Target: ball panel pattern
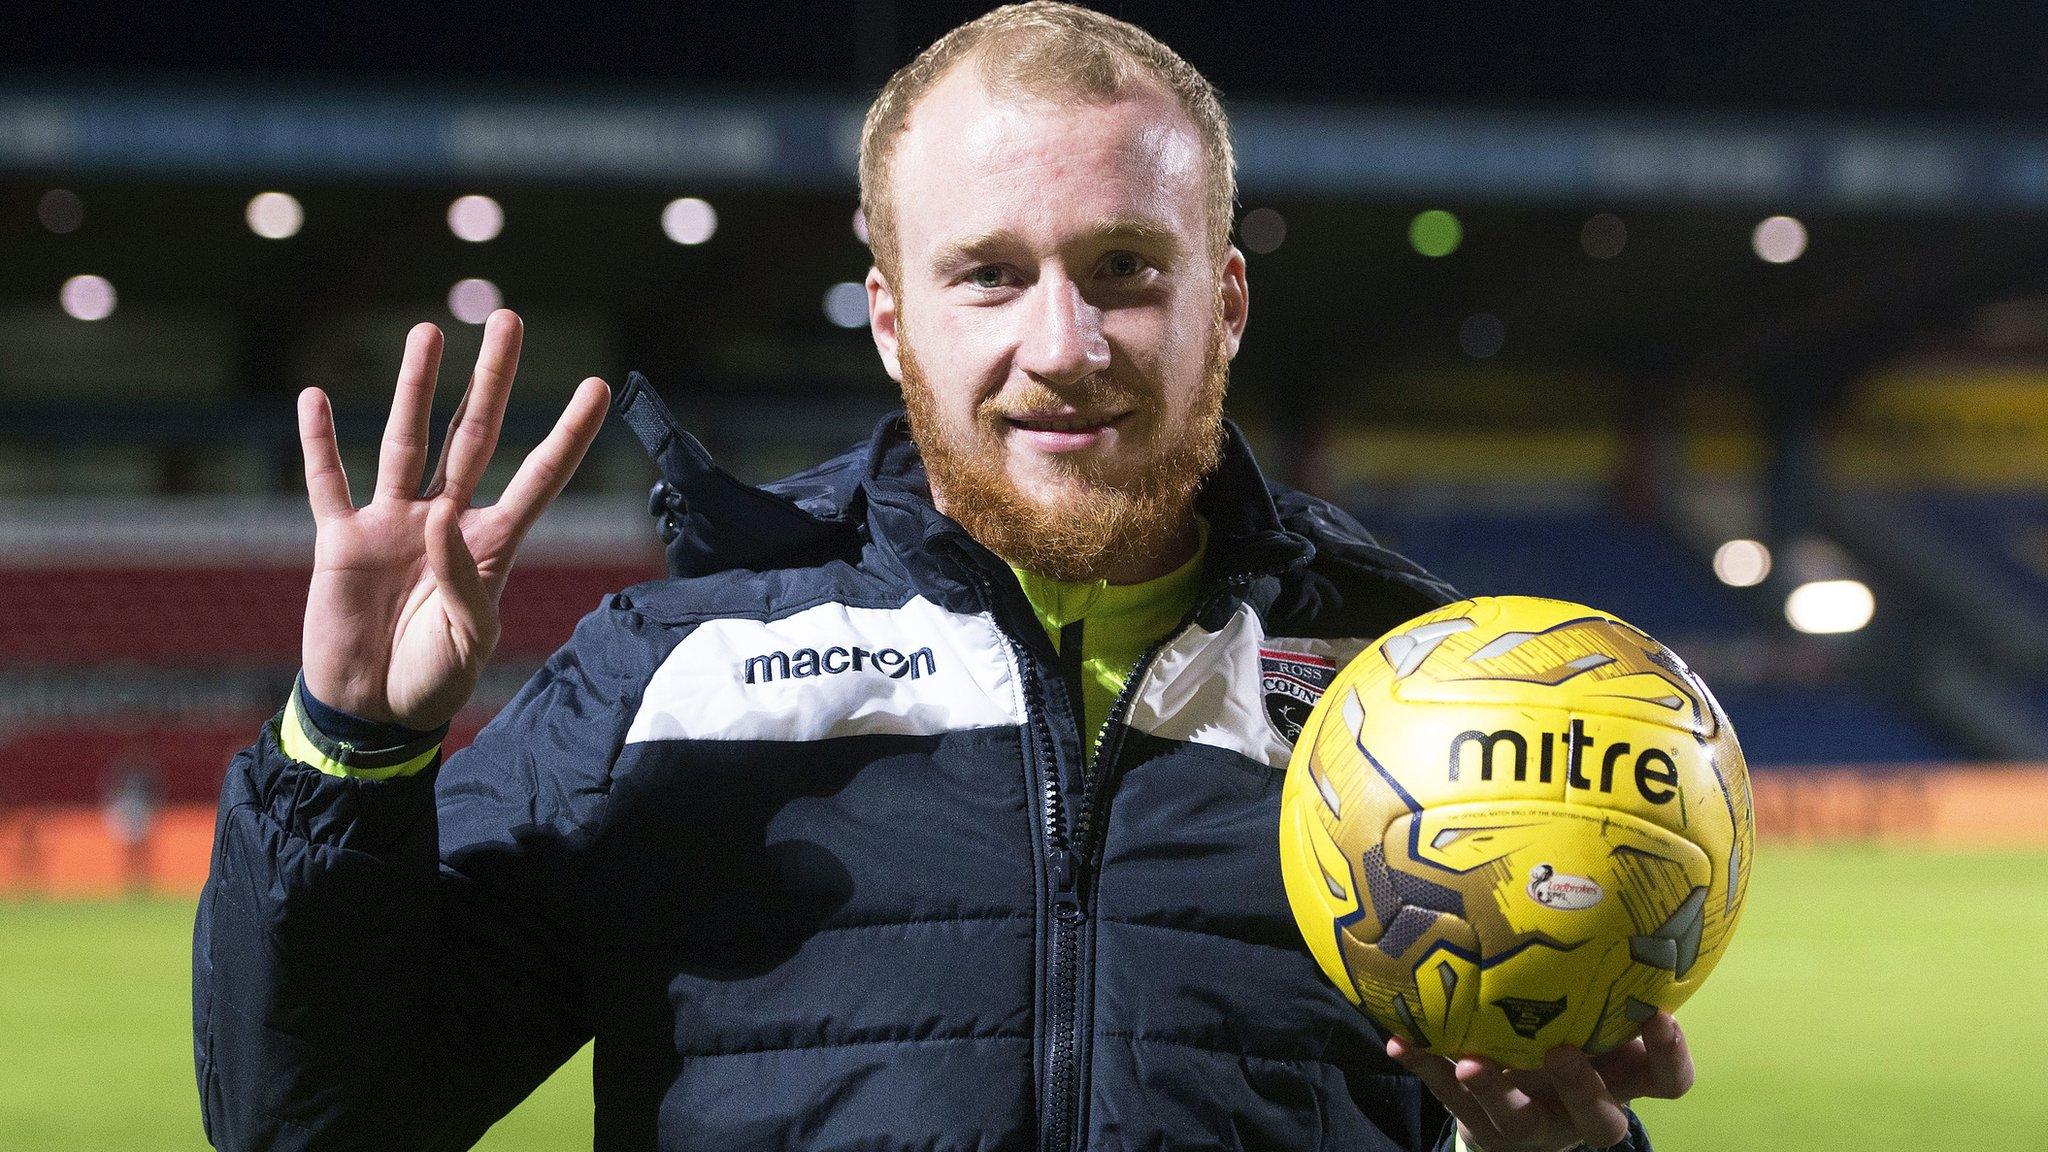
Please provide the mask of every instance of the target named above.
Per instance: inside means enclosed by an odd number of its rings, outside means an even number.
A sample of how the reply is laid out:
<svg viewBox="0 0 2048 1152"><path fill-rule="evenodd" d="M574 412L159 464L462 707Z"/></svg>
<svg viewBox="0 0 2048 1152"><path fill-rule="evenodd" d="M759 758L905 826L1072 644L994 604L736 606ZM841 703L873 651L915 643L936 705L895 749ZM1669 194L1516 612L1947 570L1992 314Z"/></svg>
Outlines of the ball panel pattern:
<svg viewBox="0 0 2048 1152"><path fill-rule="evenodd" d="M1450 604L1383 637L1336 676L1297 743L1283 794L1282 860L1290 902L1319 965L1383 1027L1441 1052L1477 1052L1526 1068L1559 1042L1603 1050L1625 1041L1656 1008L1675 1009L1703 981L1729 942L1746 888L1753 830L1746 770L1732 730L1704 684L1661 644L1623 622L1578 604L1505 596Z"/></svg>

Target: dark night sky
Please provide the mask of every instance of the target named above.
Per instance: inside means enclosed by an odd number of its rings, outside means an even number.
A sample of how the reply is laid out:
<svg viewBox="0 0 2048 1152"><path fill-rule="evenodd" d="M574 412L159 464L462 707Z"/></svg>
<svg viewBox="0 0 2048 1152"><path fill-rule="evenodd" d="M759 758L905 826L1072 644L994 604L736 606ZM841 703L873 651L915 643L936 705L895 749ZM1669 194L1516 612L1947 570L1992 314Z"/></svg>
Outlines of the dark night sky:
<svg viewBox="0 0 2048 1152"><path fill-rule="evenodd" d="M1728 0L1711 4L1520 3L1175 3L1164 0L1107 0L1100 6L1146 26L1181 51L1231 96L1351 100L1428 105L1595 104L1748 112L1784 110L2011 119L2048 110L2048 5L1931 0L1826 5ZM863 92L943 30L988 7L985 3L838 0L596 5L358 0L342 4L80 4L18 9L0 20L0 73L119 76L226 73L262 78L307 74L456 82Z"/></svg>

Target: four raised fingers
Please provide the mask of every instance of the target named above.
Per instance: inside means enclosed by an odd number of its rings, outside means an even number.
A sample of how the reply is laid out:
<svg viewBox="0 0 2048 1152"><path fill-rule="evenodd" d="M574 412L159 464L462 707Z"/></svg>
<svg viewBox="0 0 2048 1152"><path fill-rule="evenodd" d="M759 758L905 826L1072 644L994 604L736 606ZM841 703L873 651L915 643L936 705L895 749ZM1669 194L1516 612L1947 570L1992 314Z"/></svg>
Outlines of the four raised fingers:
<svg viewBox="0 0 2048 1152"><path fill-rule="evenodd" d="M431 407L443 345L442 332L431 323L420 323L409 332L380 451L377 486L378 496L403 500L418 497L428 448Z"/></svg>
<svg viewBox="0 0 2048 1152"><path fill-rule="evenodd" d="M307 388L298 395L297 418L309 504L317 522L348 514L353 508L346 475L339 456L331 407L325 394L319 388Z"/></svg>
<svg viewBox="0 0 2048 1152"><path fill-rule="evenodd" d="M519 358L524 326L516 314L503 308L490 315L475 371L450 420L449 432L431 484L421 489L436 380L444 342L440 329L431 323L419 323L409 332L379 455L377 495L395 499L450 497L458 509L469 506L496 446ZM501 538L515 547L566 484L601 429L609 402L609 387L594 376L583 381L546 439L523 462L499 501ZM299 395L297 414L308 496L316 521L351 512L353 505L338 447L330 401L320 389L308 388Z"/></svg>

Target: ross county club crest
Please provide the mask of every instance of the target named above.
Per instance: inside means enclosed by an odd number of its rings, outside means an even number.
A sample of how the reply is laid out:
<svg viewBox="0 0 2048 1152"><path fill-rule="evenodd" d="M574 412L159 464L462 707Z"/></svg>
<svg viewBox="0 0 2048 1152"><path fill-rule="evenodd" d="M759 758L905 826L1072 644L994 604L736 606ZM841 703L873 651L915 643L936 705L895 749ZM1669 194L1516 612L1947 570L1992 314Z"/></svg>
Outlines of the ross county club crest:
<svg viewBox="0 0 2048 1152"><path fill-rule="evenodd" d="M1262 647L1259 651L1262 687L1267 715L1277 732L1291 745L1297 740L1312 710L1335 675L1336 667L1331 660L1308 653L1293 652Z"/></svg>

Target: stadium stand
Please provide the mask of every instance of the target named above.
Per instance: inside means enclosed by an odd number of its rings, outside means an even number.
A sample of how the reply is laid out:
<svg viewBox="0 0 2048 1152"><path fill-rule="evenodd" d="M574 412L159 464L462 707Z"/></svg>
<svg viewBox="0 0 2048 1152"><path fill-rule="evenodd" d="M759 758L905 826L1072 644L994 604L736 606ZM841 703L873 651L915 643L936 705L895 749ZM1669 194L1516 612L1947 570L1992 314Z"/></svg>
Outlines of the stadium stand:
<svg viewBox="0 0 2048 1152"><path fill-rule="evenodd" d="M192 503L133 498L119 507L21 503L0 527L0 700L0 853L39 841L22 830L30 820L55 829L107 803L130 775L147 778L156 800L171 807L212 804L228 759L283 701L299 663L302 621L310 573L311 523L296 502ZM574 499L533 537L502 598L503 637L473 704L455 723L450 746L463 745L588 613L613 592L660 574L658 542L627 501L603 498L578 506Z"/></svg>
<svg viewBox="0 0 2048 1152"><path fill-rule="evenodd" d="M1601 509L1483 510L1429 513L1363 509L1356 514L1386 543L1430 568L1470 595L1513 593L1577 600L1608 610L1675 644L1688 634L1721 635L1748 630L1753 622L1745 606L1660 528L1631 521Z"/></svg>
<svg viewBox="0 0 2048 1152"><path fill-rule="evenodd" d="M1715 580L1707 568L1659 525L1633 520L1589 502L1574 506L1515 509L1477 507L1456 511L1416 511L1390 507L1357 509L1356 514L1384 542L1421 562L1469 595L1516 593L1580 601L1614 613L1672 645L1706 678L1734 722L1752 766L1952 760L1960 751L1915 719L1908 707L1878 697L1833 669L1786 658L1782 624L1759 619L1748 599Z"/></svg>
<svg viewBox="0 0 2048 1152"><path fill-rule="evenodd" d="M2036 619L2048 619L2048 492L2005 491L1981 492L1929 489L1871 494L1891 509L1899 524L1926 537L1931 553L1947 556L1967 574L1999 595L2011 597L2018 608Z"/></svg>
<svg viewBox="0 0 2048 1152"><path fill-rule="evenodd" d="M1973 728L2008 728L2019 751L2036 756L2048 745L2048 575L2048 492L2018 488L1871 487L1852 490L1833 516L1864 558L1903 580L1923 607L1922 664L1938 649L1950 650L1946 658L1966 667L1972 683L1960 702L1979 713Z"/></svg>

